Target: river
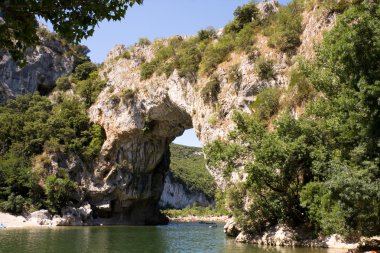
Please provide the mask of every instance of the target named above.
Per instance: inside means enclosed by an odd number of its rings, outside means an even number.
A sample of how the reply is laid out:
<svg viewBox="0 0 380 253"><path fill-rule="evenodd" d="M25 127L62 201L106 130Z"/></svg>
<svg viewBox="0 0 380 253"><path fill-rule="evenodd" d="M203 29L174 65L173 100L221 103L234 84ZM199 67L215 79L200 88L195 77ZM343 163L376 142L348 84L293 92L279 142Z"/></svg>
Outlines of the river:
<svg viewBox="0 0 380 253"><path fill-rule="evenodd" d="M4 229L0 230L0 253L20 253L24 252L33 253L42 253L46 252L57 253L98 253L108 252L117 253L121 252L134 253L198 253L299 253L339 253L348 252L344 250L308 249L304 248L283 248L277 247L262 248L252 245L236 244L233 239L226 238L223 232L223 224L218 224L218 228L210 228L206 225L194 223L182 223L178 224L171 224L167 226L139 226L107 226L85 227L65 227L45 228L23 229Z"/></svg>

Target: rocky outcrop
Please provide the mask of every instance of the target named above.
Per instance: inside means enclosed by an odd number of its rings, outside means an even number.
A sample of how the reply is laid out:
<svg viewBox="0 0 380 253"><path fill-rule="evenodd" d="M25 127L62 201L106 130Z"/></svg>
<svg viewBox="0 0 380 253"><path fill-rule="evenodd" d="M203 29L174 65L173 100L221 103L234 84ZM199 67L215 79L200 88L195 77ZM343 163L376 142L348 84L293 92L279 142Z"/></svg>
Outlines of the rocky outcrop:
<svg viewBox="0 0 380 253"><path fill-rule="evenodd" d="M93 221L92 213L92 209L89 204L85 204L78 208L71 207L67 207L62 210L62 215L51 215L48 210L41 210L33 212L29 215L25 221L26 222L42 226L71 226L92 225L97 223Z"/></svg>
<svg viewBox="0 0 380 253"><path fill-rule="evenodd" d="M302 13L303 19L302 24L304 28L300 38L302 42L298 50L298 54L301 55L307 59L311 59L315 56L315 52L314 48L317 43L322 41L324 33L332 29L336 23L337 17L337 13L325 10L321 10L319 5L317 3L311 11L306 11Z"/></svg>
<svg viewBox="0 0 380 253"><path fill-rule="evenodd" d="M380 237L378 236L374 236L376 237L366 238L361 238L361 239L357 248L353 250L350 251L350 253L361 253L365 252L376 253L380 252Z"/></svg>
<svg viewBox="0 0 380 253"><path fill-rule="evenodd" d="M31 222L34 222L38 224L39 225L50 225L51 223L52 216L49 212L48 210L40 210L38 211L32 212L28 218Z"/></svg>
<svg viewBox="0 0 380 253"><path fill-rule="evenodd" d="M226 222L225 226L224 227L224 232L227 236L234 237L238 236L241 232L241 228L239 226L235 221L234 218L229 218Z"/></svg>
<svg viewBox="0 0 380 253"><path fill-rule="evenodd" d="M165 177L164 187L159 203L160 208L165 209L169 208L176 209L182 209L193 205L206 207L215 205L215 202L212 197L208 196L202 191L194 191L190 190L186 184L179 179L174 177L172 173L168 172Z"/></svg>
<svg viewBox="0 0 380 253"><path fill-rule="evenodd" d="M308 230L304 228L292 228L286 225L280 224L279 225L270 227L266 229L266 231L260 234L254 234L241 231L236 238L237 242L254 244L266 246L289 246L312 247L324 248L341 249L355 249L358 247L358 243L354 243L346 241L342 236L335 234L328 236L320 236L314 239L312 233Z"/></svg>
<svg viewBox="0 0 380 253"><path fill-rule="evenodd" d="M45 35L40 35L41 40L41 44L32 49L31 48L27 49L25 57L27 64L22 67L17 65L10 55L5 53L0 50L0 102L8 98L37 91L44 94L49 91L54 87L56 79L64 75L70 74L74 68L75 57L70 52L69 47L53 37L53 35L44 30L46 28L41 28L44 32Z"/></svg>

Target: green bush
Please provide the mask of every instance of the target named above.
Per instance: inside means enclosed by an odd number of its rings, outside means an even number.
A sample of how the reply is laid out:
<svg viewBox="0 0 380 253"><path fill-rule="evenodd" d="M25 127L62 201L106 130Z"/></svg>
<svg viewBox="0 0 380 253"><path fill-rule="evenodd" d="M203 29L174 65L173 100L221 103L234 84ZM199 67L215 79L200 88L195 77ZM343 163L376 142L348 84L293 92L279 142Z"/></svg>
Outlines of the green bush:
<svg viewBox="0 0 380 253"><path fill-rule="evenodd" d="M91 73L97 70L97 66L91 62L86 62L82 64L77 66L73 74L74 77L79 80L85 80L89 78L90 74Z"/></svg>
<svg viewBox="0 0 380 253"><path fill-rule="evenodd" d="M234 36L230 34L229 34L222 36L216 44L209 44L206 49L203 56L200 66L201 73L208 75L212 74L217 68L219 64L226 60L229 55L233 50L235 45Z"/></svg>
<svg viewBox="0 0 380 253"><path fill-rule="evenodd" d="M151 41L147 38L140 38L137 44L142 46L146 46L151 45Z"/></svg>
<svg viewBox="0 0 380 253"><path fill-rule="evenodd" d="M59 78L56 80L56 89L60 90L61 91L66 91L70 89L71 89L71 83L68 76L64 76Z"/></svg>
<svg viewBox="0 0 380 253"><path fill-rule="evenodd" d="M290 76L289 86L292 93L292 99L294 103L294 105L300 105L305 102L310 100L317 95L317 93L315 89L307 77L304 70L298 68L291 71Z"/></svg>
<svg viewBox="0 0 380 253"><path fill-rule="evenodd" d="M157 67L157 63L154 61L150 61L152 62L147 62L143 63L140 67L140 79L141 81L146 80L152 77L154 73L155 72Z"/></svg>
<svg viewBox="0 0 380 253"><path fill-rule="evenodd" d="M225 26L224 31L224 33L238 33L246 24L250 23L258 18L259 12L254 2L252 1L247 4L239 7L234 11L234 20Z"/></svg>
<svg viewBox="0 0 380 253"><path fill-rule="evenodd" d="M75 201L74 196L77 190L77 184L70 180L67 172L62 169L61 168L57 176L53 175L47 177L45 187L45 191L47 198L47 204L49 208L53 213L57 213L62 207L68 205L70 201Z"/></svg>
<svg viewBox="0 0 380 253"><path fill-rule="evenodd" d="M178 59L177 62L178 67L177 67L179 75L182 77L192 77L196 76L199 68L199 64L202 58L201 52L199 50L197 46L197 42L195 41L196 42L188 41L190 42L186 42L182 43L181 47L178 48L176 55Z"/></svg>
<svg viewBox="0 0 380 253"><path fill-rule="evenodd" d="M280 7L278 12L277 12L272 20L271 25L268 29L267 32L269 36L269 45L278 49L283 52L290 54L294 54L301 43L300 36L302 32L302 27L301 23L302 19L299 9L295 7L293 9L290 4L290 6Z"/></svg>
<svg viewBox="0 0 380 253"><path fill-rule="evenodd" d="M83 157L84 157L86 161L92 161L96 158L97 158L99 154L103 144L106 137L104 130L102 127L96 124L92 124L89 130L83 132L83 136L87 138L86 142L83 144L87 145L83 148Z"/></svg>
<svg viewBox="0 0 380 253"><path fill-rule="evenodd" d="M11 193L8 197L7 201L4 201L0 203L0 210L7 212L19 214L26 209L25 208L25 199L20 195L16 195L13 193Z"/></svg>
<svg viewBox="0 0 380 253"><path fill-rule="evenodd" d="M131 53L129 51L125 51L122 55L122 58L126 59L130 59L131 57Z"/></svg>
<svg viewBox="0 0 380 253"><path fill-rule="evenodd" d="M175 69L177 69L180 76L192 78L196 76L202 56L200 51L198 47L199 39L197 36L188 40L184 40L178 37L173 37L168 41L168 45L165 46L162 42L156 42L154 46L155 46L156 50L155 56L152 60L141 65L140 70L141 80L145 80L151 78L155 72L159 75L165 74L167 78L172 74Z"/></svg>
<svg viewBox="0 0 380 253"><path fill-rule="evenodd" d="M256 40L255 39L255 32L256 28L255 28L254 24L250 23L246 25L237 33L235 42L236 44L236 48L242 51L247 53L251 51Z"/></svg>
<svg viewBox="0 0 380 253"><path fill-rule="evenodd" d="M274 64L273 60L268 60L263 57L260 57L256 60L255 65L255 70L257 74L261 79L265 80L269 80L274 79L274 78L276 74L274 70Z"/></svg>
<svg viewBox="0 0 380 253"><path fill-rule="evenodd" d="M98 96L106 84L106 82L100 79L97 72L91 72L93 73L89 74L88 79L83 80L78 82L75 88L75 92L81 96L84 100L86 107L90 107L96 100Z"/></svg>
<svg viewBox="0 0 380 253"><path fill-rule="evenodd" d="M207 164L213 166L211 167L216 167L223 168L223 173L224 177L229 177L231 174L237 167L234 161L239 156L240 148L238 145L230 144L227 141L218 140L208 145L204 149L205 154L206 152L207 158Z"/></svg>
<svg viewBox="0 0 380 253"><path fill-rule="evenodd" d="M213 40L217 38L217 33L215 29L216 28L210 27L209 28L198 31L198 37L200 41L208 41Z"/></svg>
<svg viewBox="0 0 380 253"><path fill-rule="evenodd" d="M214 102L217 100L217 96L220 90L220 81L215 78L210 81L202 88L201 92L201 96L204 100L206 102Z"/></svg>
<svg viewBox="0 0 380 253"><path fill-rule="evenodd" d="M263 120L267 120L278 112L280 104L279 101L281 94L281 89L275 88L267 88L263 90L257 95L257 96L255 101L252 103L251 107L254 111L254 114L258 119Z"/></svg>

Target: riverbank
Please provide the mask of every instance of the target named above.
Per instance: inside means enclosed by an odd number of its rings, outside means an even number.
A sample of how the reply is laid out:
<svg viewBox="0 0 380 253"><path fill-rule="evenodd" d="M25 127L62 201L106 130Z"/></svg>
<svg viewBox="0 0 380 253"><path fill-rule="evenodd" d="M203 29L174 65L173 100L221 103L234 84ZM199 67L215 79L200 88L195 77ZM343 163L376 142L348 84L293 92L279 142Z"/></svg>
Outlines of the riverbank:
<svg viewBox="0 0 380 253"><path fill-rule="evenodd" d="M22 216L17 216L6 213L0 212L0 224L1 224L6 228L14 228L33 227L42 227L37 222L29 220Z"/></svg>
<svg viewBox="0 0 380 253"><path fill-rule="evenodd" d="M186 222L184 223L193 222L226 222L228 218L228 216L199 216L189 215L187 216L169 217L168 217L170 222Z"/></svg>
<svg viewBox="0 0 380 253"><path fill-rule="evenodd" d="M34 214L27 218L22 216L18 216L7 213L0 212L0 224L3 224L5 228L19 228L42 227L67 226L74 225L87 225L83 224L64 222L60 221L64 218L50 217L46 212L46 215L42 209L42 211L38 211L38 215ZM229 216L202 216L186 215L188 216L168 217L170 222L181 222L185 223L194 222L226 222ZM106 219L98 219L94 224L105 225L116 224Z"/></svg>

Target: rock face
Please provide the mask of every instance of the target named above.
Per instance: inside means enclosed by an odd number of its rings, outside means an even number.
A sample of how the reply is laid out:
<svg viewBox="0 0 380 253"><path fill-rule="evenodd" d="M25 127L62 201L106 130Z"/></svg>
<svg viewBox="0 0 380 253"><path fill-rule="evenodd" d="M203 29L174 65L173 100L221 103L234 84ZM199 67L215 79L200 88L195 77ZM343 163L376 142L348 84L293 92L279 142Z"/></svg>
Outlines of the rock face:
<svg viewBox="0 0 380 253"><path fill-rule="evenodd" d="M241 228L238 225L234 220L234 218L229 218L226 222L226 223L224 227L224 232L227 236L234 237L238 236L241 232Z"/></svg>
<svg viewBox="0 0 380 253"><path fill-rule="evenodd" d="M205 207L215 205L215 201L204 193L200 191L192 191L180 180L175 178L171 172L167 172L165 178L164 187L159 203L160 208L164 208L182 209L186 207L194 205L201 206Z"/></svg>
<svg viewBox="0 0 380 253"><path fill-rule="evenodd" d="M26 53L26 59L28 63L25 67L20 67L15 63L9 54L6 54L0 51L0 102L8 98L37 91L45 93L53 88L55 83L55 80L61 76L72 73L74 66L74 56L70 55L68 47L57 40L45 37L41 37L41 45L36 46L34 49L28 49Z"/></svg>

